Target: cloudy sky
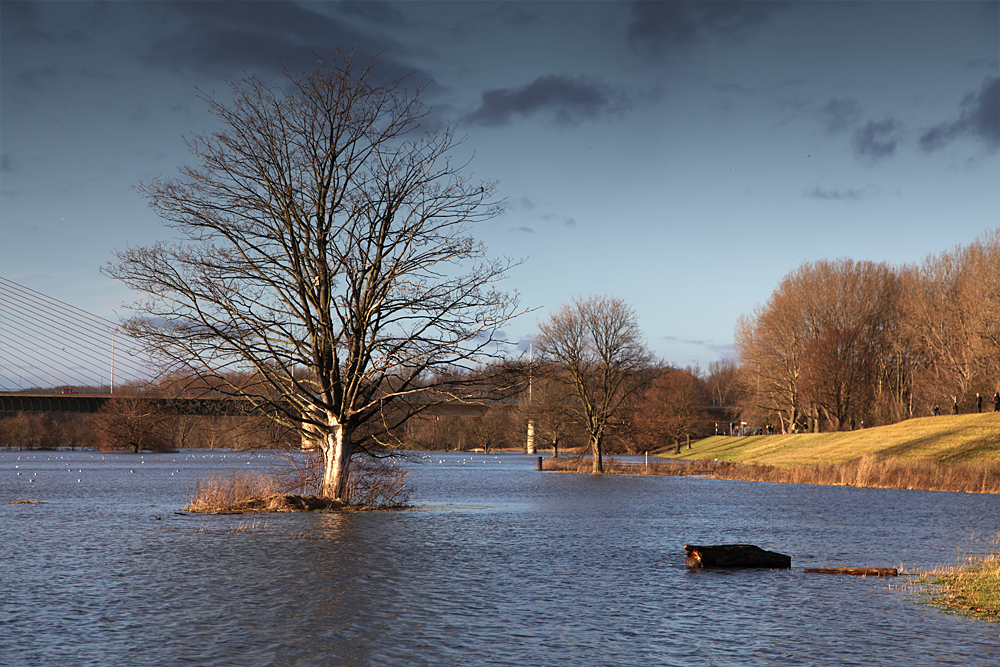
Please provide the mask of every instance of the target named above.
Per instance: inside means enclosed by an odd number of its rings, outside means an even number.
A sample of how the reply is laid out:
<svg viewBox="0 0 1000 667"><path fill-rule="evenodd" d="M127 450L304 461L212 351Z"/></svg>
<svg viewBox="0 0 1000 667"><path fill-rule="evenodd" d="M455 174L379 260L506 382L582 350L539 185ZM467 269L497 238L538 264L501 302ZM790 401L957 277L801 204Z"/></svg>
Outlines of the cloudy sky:
<svg viewBox="0 0 1000 667"><path fill-rule="evenodd" d="M528 340L539 319L574 295L615 294L634 304L651 347L665 360L682 366L731 356L735 320L766 300L781 277L805 261L846 257L905 264L970 241L1000 223L1000 3L996 2L367 2L3 2L0 40L0 275L96 314L113 318L130 293L98 271L113 249L170 237L135 189L137 184L191 162L184 138L214 128L200 93L225 95L226 83L251 72L276 81L282 65L308 68L313 52L357 48L380 56L384 72L430 80L426 101L467 136L476 178L498 180L507 212L475 230L495 255L525 258L506 286L521 293L522 305L540 308L505 332L514 341Z"/></svg>

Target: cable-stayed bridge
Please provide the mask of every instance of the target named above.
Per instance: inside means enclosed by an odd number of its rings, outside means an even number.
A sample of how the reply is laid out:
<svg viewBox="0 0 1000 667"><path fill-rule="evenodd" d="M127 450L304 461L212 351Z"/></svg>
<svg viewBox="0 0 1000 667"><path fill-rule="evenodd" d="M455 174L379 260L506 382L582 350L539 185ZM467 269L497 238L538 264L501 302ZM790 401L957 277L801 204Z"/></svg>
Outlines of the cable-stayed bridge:
<svg viewBox="0 0 1000 667"><path fill-rule="evenodd" d="M128 384L144 385L158 377L155 367L134 340L127 336L117 324L0 276L0 413L27 412L96 412L118 389ZM248 403L237 397L222 397L198 395L160 395L146 391L144 395L150 400L162 403L167 410L182 414L247 414ZM470 401L430 406L427 412L440 415L481 416L488 406Z"/></svg>
<svg viewBox="0 0 1000 667"><path fill-rule="evenodd" d="M147 382L156 375L152 365L135 341L125 335L118 324L0 276L0 392L42 392L55 390L68 392L109 393L126 384Z"/></svg>

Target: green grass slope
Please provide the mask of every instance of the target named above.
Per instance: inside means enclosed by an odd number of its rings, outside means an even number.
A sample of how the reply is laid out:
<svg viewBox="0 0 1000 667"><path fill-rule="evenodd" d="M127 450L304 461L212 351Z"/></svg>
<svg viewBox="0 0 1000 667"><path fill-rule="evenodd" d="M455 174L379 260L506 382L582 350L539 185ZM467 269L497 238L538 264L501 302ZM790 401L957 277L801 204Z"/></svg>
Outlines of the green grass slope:
<svg viewBox="0 0 1000 667"><path fill-rule="evenodd" d="M869 454L881 458L919 461L931 461L944 464L984 462L1000 462L1000 413L992 413L917 418L891 425L847 432L736 437L715 436L693 443L691 450L684 448L678 457L669 450L661 455L681 459L715 459L740 462L753 462L777 466L788 466L846 462Z"/></svg>

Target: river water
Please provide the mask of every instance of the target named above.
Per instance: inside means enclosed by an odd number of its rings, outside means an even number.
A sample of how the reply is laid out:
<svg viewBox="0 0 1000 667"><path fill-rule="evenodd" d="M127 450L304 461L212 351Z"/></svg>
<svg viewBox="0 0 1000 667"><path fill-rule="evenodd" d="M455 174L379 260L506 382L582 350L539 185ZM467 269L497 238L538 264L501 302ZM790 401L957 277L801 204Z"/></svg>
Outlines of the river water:
<svg viewBox="0 0 1000 667"><path fill-rule="evenodd" d="M148 665L408 666L413 665L621 666L635 665L1000 665L1000 636L997 626L925 607L902 579L880 580L803 573L804 567L877 566L920 568L953 564L1000 530L1000 496L770 484L690 478L574 475L535 471L535 458L524 455L428 454L411 463L414 510L402 512L202 516L179 514L195 480L208 472L267 467L270 455L199 451L176 454L104 455L94 452L0 452L0 665ZM750 543L792 555L792 570L687 570L683 544Z"/></svg>

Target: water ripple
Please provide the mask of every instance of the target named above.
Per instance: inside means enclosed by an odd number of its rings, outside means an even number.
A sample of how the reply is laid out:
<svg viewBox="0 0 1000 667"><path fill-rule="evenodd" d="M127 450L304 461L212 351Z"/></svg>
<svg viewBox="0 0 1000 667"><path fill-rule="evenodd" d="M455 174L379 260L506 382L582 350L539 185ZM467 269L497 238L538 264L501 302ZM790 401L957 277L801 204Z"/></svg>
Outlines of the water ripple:
<svg viewBox="0 0 1000 667"><path fill-rule="evenodd" d="M1000 645L995 626L935 611L881 580L803 574L802 567L842 565L927 566L955 562L960 551L972 548L976 534L999 532L1000 498L990 496L759 484L698 479L582 476L537 473L532 456L437 455L438 464L413 467L420 500L416 512L360 514L299 514L252 517L176 515L195 479L207 470L266 464L266 457L220 453L103 457L97 453L0 453L0 593L0 665L172 665L540 665L990 665L1000 663ZM683 543L752 542L793 555L791 571L689 571L683 564ZM44 504L8 504L25 496Z"/></svg>

